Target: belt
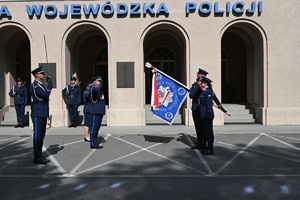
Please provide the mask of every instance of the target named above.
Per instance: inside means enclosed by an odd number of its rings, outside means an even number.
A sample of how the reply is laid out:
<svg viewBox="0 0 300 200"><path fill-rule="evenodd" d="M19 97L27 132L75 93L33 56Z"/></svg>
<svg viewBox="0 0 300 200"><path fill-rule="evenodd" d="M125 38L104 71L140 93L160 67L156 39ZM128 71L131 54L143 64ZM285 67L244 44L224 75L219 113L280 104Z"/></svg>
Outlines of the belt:
<svg viewBox="0 0 300 200"><path fill-rule="evenodd" d="M75 95L70 95L70 97L76 97L77 98L79 96Z"/></svg>
<svg viewBox="0 0 300 200"><path fill-rule="evenodd" d="M49 105L49 104L44 102L38 101L40 102L31 102L32 106L33 104L38 105Z"/></svg>
<svg viewBox="0 0 300 200"><path fill-rule="evenodd" d="M24 97L24 95L17 95L16 97L18 98L19 97Z"/></svg>

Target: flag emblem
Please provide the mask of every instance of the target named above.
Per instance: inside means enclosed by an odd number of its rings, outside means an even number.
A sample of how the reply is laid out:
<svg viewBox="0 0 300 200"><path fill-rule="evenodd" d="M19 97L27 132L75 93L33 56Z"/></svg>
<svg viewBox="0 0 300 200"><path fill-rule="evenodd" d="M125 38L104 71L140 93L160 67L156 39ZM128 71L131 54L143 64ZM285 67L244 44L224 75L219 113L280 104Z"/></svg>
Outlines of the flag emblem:
<svg viewBox="0 0 300 200"><path fill-rule="evenodd" d="M186 98L188 93L188 90L177 83L168 77L163 74L159 73L155 68L154 70L152 70L153 74L152 81L152 89L151 102L152 110L153 114L161 119L167 123L171 125L173 122L182 104Z"/></svg>

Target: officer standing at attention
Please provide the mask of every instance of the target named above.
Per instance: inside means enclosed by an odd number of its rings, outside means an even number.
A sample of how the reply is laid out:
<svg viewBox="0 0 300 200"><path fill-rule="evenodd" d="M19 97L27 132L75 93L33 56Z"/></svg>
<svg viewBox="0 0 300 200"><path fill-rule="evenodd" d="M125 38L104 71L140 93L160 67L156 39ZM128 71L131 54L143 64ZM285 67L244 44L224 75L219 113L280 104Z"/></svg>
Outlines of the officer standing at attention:
<svg viewBox="0 0 300 200"><path fill-rule="evenodd" d="M213 104L214 94L211 83L212 82L209 78L205 77L203 77L201 81L201 85L204 89L203 90L199 96L200 108L201 123L202 129L205 134L208 144L207 148L205 150L201 150L202 155L209 155L214 154L213 147L214 140L213 125L214 113L213 108Z"/></svg>
<svg viewBox="0 0 300 200"><path fill-rule="evenodd" d="M105 103L103 87L103 80L102 80L100 75L93 78L92 77L93 84L90 89L91 101L90 113L91 117L90 136L90 148L95 149L100 149L104 147L99 143L97 139L101 124L102 123L103 115L105 115Z"/></svg>
<svg viewBox="0 0 300 200"><path fill-rule="evenodd" d="M199 69L197 73L197 78L195 83L191 87L189 96L192 100L192 114L195 127L196 131L197 139L198 140L194 141L196 145L195 145L190 148L195 149L206 149L206 142L207 144L206 138L207 140L205 133L204 135L203 129L201 125L200 107L199 96L202 92L204 89L201 83L204 76L205 78L208 73L208 72L200 68ZM213 96L213 100L217 105L219 108L223 108L219 100L215 94Z"/></svg>
<svg viewBox="0 0 300 200"><path fill-rule="evenodd" d="M84 106L83 110L84 116L84 132L85 134L84 141L89 142L90 142L90 127L91 123L90 108L91 100L90 87L91 87L93 83L87 83L86 85L86 89L83 93Z"/></svg>
<svg viewBox="0 0 300 200"><path fill-rule="evenodd" d="M31 115L33 126L33 144L34 154L33 163L38 164L45 164L51 161L43 157L42 154L43 141L45 137L46 131L47 118L49 117L49 98L52 88L53 88L51 79L48 75L46 79L48 83L47 88L42 83L44 76L44 72L42 67L38 67L31 72L34 77L34 81L30 87L30 93L32 98L31 109Z"/></svg>
<svg viewBox="0 0 300 200"><path fill-rule="evenodd" d="M192 100L192 107L191 107L194 124L196 131L198 142L199 143L194 146L192 146L192 149L205 149L206 147L206 140L203 131L201 131L200 112L200 108L198 100L199 96L204 88L202 88L201 83L201 79L208 74L208 72L200 68L199 69L197 73L197 77L196 82L194 82L190 90L189 96Z"/></svg>
<svg viewBox="0 0 300 200"><path fill-rule="evenodd" d="M71 76L70 81L70 85L66 86L62 91L63 96L65 96L67 100L67 106L71 123L68 127L77 127L78 109L79 104L80 106L81 100L81 94L82 96L81 90L78 84L76 84L76 82L77 78L75 76Z"/></svg>
<svg viewBox="0 0 300 200"><path fill-rule="evenodd" d="M13 86L13 87L9 93L9 96L13 98L14 98L14 103L17 116L17 125L14 127L17 128L19 127L24 128L24 121L25 117L24 112L25 114L25 108L26 104L28 101L28 92L26 87L24 83L23 85L23 81L21 77L18 77L17 80L17 85Z"/></svg>

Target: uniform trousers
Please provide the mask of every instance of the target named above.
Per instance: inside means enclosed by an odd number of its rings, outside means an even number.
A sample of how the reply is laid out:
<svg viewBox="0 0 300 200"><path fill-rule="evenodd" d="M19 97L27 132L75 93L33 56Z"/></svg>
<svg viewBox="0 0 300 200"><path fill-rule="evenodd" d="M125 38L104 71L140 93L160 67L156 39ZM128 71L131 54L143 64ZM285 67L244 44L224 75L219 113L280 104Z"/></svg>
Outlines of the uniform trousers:
<svg viewBox="0 0 300 200"><path fill-rule="evenodd" d="M67 107L68 105L68 109L71 122L72 121L77 121L77 114L78 108L78 104L68 104Z"/></svg>
<svg viewBox="0 0 300 200"><path fill-rule="evenodd" d="M91 114L91 119L90 136L90 146L98 146L99 144L99 143L97 139L99 130L100 130L101 125L103 117L103 114Z"/></svg>
<svg viewBox="0 0 300 200"><path fill-rule="evenodd" d="M205 134L206 139L209 145L210 144L212 145L214 141L213 125L213 120L211 119L207 120L209 119L201 119L201 125L202 129Z"/></svg>
<svg viewBox="0 0 300 200"><path fill-rule="evenodd" d="M196 132L197 138L199 142L200 143L202 139L205 139L205 136L202 130L201 123L200 110L199 106L194 110L192 110L192 115L193 119Z"/></svg>
<svg viewBox="0 0 300 200"><path fill-rule="evenodd" d="M43 143L44 137L45 139L46 128L47 118L45 117L34 117L32 118L33 126L33 130L34 134L33 135L33 148L35 153L43 152L42 151Z"/></svg>
<svg viewBox="0 0 300 200"><path fill-rule="evenodd" d="M25 105L23 104L15 104L15 108L17 116L17 120L18 122L20 121L24 121L25 115L24 117L25 109Z"/></svg>

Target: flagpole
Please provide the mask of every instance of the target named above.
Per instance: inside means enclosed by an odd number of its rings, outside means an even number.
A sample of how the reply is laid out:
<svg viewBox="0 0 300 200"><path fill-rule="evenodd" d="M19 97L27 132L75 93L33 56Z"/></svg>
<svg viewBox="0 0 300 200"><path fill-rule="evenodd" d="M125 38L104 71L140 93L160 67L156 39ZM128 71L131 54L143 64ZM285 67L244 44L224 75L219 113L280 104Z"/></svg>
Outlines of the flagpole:
<svg viewBox="0 0 300 200"><path fill-rule="evenodd" d="M163 72L156 68L151 65L151 63L147 62L145 63L145 67L146 67L150 69L155 69L160 73L172 80L178 84L185 88L189 91L190 91L190 88L189 88L185 85L173 78Z"/></svg>

